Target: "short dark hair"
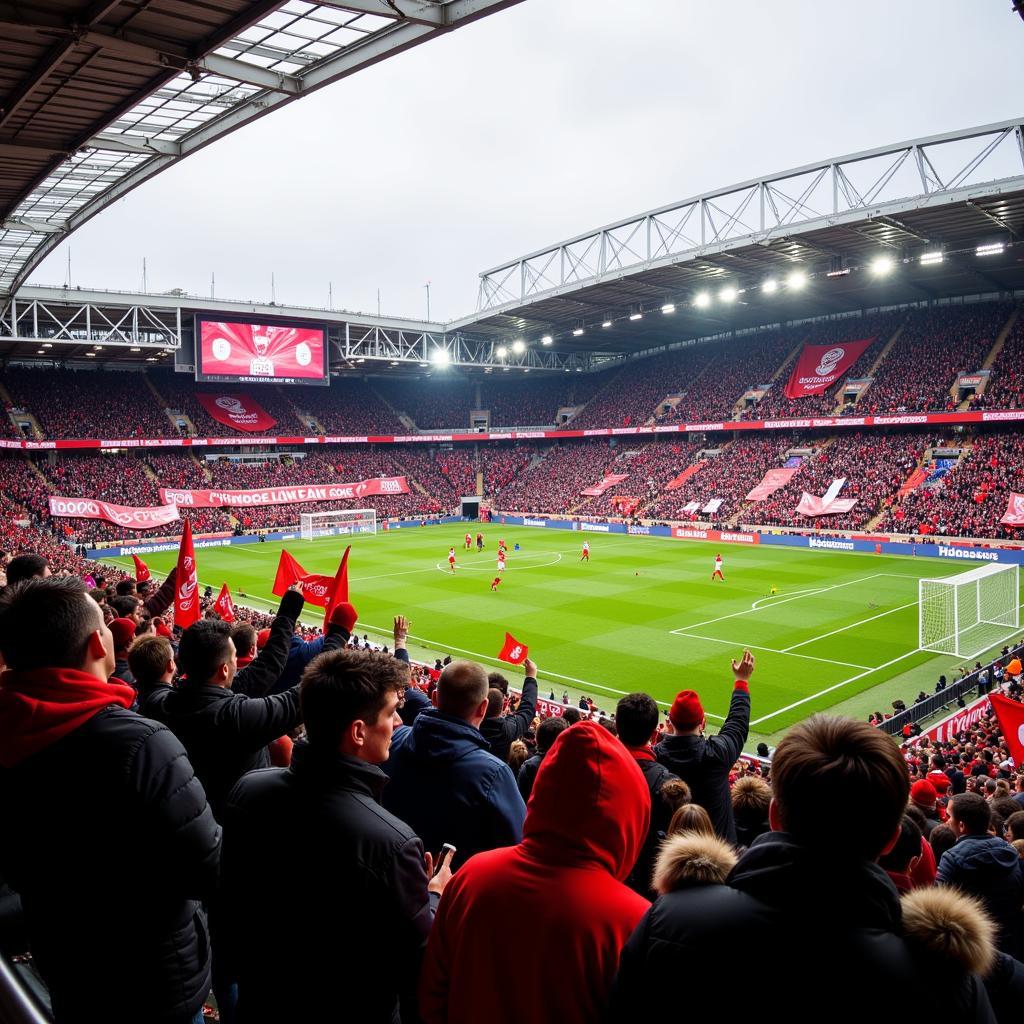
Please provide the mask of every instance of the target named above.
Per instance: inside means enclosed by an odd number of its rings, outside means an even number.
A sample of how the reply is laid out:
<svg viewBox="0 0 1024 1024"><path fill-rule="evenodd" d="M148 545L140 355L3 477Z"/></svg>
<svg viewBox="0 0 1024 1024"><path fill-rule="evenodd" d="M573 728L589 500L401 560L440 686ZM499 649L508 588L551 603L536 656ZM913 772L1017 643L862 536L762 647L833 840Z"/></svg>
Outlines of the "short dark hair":
<svg viewBox="0 0 1024 1024"><path fill-rule="evenodd" d="M134 580L126 579L116 583L115 588L117 596L130 596L135 594L136 590L136 584Z"/></svg>
<svg viewBox="0 0 1024 1024"><path fill-rule="evenodd" d="M5 570L9 587L29 578L41 577L48 565L46 558L36 553L26 553L18 555L11 559Z"/></svg>
<svg viewBox="0 0 1024 1024"><path fill-rule="evenodd" d="M641 747L649 742L658 724L658 706L652 697L643 692L633 692L621 698L616 706L615 721L620 739L627 747Z"/></svg>
<svg viewBox="0 0 1024 1024"><path fill-rule="evenodd" d="M509 682L507 678L499 672L493 671L488 674L488 687L500 690L503 696L507 696L509 687Z"/></svg>
<svg viewBox="0 0 1024 1024"><path fill-rule="evenodd" d="M570 725L576 724L583 720L583 716L581 710L575 707L567 707L563 712L562 719Z"/></svg>
<svg viewBox="0 0 1024 1024"><path fill-rule="evenodd" d="M536 736L537 749L539 753L546 753L551 747L560 733L569 727L569 723L564 720L564 718L552 716L541 721L537 729Z"/></svg>
<svg viewBox="0 0 1024 1024"><path fill-rule="evenodd" d="M772 786L783 829L802 845L860 860L875 860L901 823L909 796L910 783L908 770L893 739L868 724L843 718L819 714L792 727L780 741L772 762ZM857 828L849 828L850 808L859 808Z"/></svg>
<svg viewBox="0 0 1024 1024"><path fill-rule="evenodd" d="M257 645L257 631L251 623L246 621L238 621L231 626L231 636L236 648L237 657L247 657Z"/></svg>
<svg viewBox="0 0 1024 1024"><path fill-rule="evenodd" d="M948 825L942 824L934 827L931 831L928 840L933 852L936 863L940 860L943 853L952 848L956 842L956 836Z"/></svg>
<svg viewBox="0 0 1024 1024"><path fill-rule="evenodd" d="M182 673L190 684L201 685L209 681L220 666L230 660L230 625L219 619L202 619L188 627L184 632L179 643L178 664Z"/></svg>
<svg viewBox="0 0 1024 1024"><path fill-rule="evenodd" d="M379 651L341 649L323 653L312 660L305 669L300 685L300 703L307 736L311 745L324 749L336 750L346 729L356 720L376 722L389 694L407 687L409 682L409 667L405 662Z"/></svg>
<svg viewBox="0 0 1024 1024"><path fill-rule="evenodd" d="M896 843L890 851L879 858L879 866L888 871L903 873L907 871L912 860L921 855L923 834L920 828L909 816L905 815L902 820L900 834Z"/></svg>
<svg viewBox="0 0 1024 1024"><path fill-rule="evenodd" d="M501 690L492 686L488 691L488 708L486 714L486 719L495 718L500 716L504 706L504 696Z"/></svg>
<svg viewBox="0 0 1024 1024"><path fill-rule="evenodd" d="M0 652L8 668L17 671L29 671L41 668L79 668L85 660L89 638L99 627L98 606L90 600L84 583L80 578L51 576L45 578L33 576L3 590L0 594Z"/></svg>
<svg viewBox="0 0 1024 1024"><path fill-rule="evenodd" d="M134 614L137 610L141 602L137 596L133 595L120 595L115 597L108 602L117 614L117 617L127 618Z"/></svg>
<svg viewBox="0 0 1024 1024"><path fill-rule="evenodd" d="M1019 810L1007 816L1004 823L1004 827L1010 832L1012 840L1024 839L1024 810Z"/></svg>
<svg viewBox="0 0 1024 1024"><path fill-rule="evenodd" d="M988 832L991 824L991 810L987 801L980 794L965 792L954 796L949 805L950 816L959 823L963 824L970 835L983 835Z"/></svg>
<svg viewBox="0 0 1024 1024"><path fill-rule="evenodd" d="M168 639L160 636L151 635L141 637L131 645L128 654L128 664L132 674L140 685L149 686L155 685L162 677L168 662L173 658L173 650Z"/></svg>

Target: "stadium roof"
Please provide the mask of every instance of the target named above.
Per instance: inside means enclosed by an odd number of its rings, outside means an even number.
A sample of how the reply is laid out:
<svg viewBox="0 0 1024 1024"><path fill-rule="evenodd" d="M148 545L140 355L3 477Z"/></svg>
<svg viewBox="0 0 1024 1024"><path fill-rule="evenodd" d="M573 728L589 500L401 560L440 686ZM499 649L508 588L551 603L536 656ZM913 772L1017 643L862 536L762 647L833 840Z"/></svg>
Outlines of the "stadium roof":
<svg viewBox="0 0 1024 1024"><path fill-rule="evenodd" d="M963 295L1024 291L1024 122L1023 118L915 140L823 161L701 195L619 221L534 252L480 274L478 312L447 326L472 334L536 342L549 334L558 348L594 352L630 352L671 342L806 318Z"/></svg>
<svg viewBox="0 0 1024 1024"><path fill-rule="evenodd" d="M143 181L250 121L356 71L522 0L341 0L337 2L206 0L201 4L174 0L44 0L11 3L0 1L0 287L0 296L15 292L33 268L72 231Z"/></svg>

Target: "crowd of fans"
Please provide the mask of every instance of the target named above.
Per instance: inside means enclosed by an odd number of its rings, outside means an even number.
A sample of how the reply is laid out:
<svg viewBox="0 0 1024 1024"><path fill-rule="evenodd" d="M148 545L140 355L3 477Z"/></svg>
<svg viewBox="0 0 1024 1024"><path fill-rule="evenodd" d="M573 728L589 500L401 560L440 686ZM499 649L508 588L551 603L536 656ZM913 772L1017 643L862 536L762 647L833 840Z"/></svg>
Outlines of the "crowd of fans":
<svg viewBox="0 0 1024 1024"><path fill-rule="evenodd" d="M1024 317L1018 309L1017 318L992 366L990 380L983 394L977 394L972 398L971 407L985 409L1019 409L1024 401Z"/></svg>
<svg viewBox="0 0 1024 1024"><path fill-rule="evenodd" d="M952 469L933 486L923 484L893 504L881 525L883 530L928 536L932 535L956 537L982 536L1008 539L1020 537L1020 528L1000 525L1011 492L1024 492L1021 468L1024 464L1024 435L1009 433L992 433L978 436Z"/></svg>
<svg viewBox="0 0 1024 1024"><path fill-rule="evenodd" d="M499 492L496 501L504 511L519 511L534 514L548 512L563 515L585 500L582 490L599 484L607 472L613 473L618 451L605 440L567 441L552 445L543 458L516 476Z"/></svg>
<svg viewBox="0 0 1024 1024"><path fill-rule="evenodd" d="M980 369L998 334L1013 308L1000 302L913 312L908 317L898 340L882 362L868 391L857 404L857 413L939 411L956 409L960 396L953 388L960 373L972 373Z"/></svg>

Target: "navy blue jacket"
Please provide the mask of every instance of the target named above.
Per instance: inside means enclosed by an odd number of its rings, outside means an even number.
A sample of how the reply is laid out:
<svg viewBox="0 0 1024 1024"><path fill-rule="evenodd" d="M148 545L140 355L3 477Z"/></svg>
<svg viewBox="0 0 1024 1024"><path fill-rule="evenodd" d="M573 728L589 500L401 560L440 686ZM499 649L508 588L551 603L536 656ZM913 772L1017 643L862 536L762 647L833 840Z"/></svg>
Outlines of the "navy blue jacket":
<svg viewBox="0 0 1024 1024"><path fill-rule="evenodd" d="M992 836L963 836L941 856L936 879L939 883L956 886L966 893L978 897L983 903L999 929L996 943L999 949L1020 959L1019 938L1022 922L1021 908L1024 903L1024 872L1016 849L1002 839Z"/></svg>
<svg viewBox="0 0 1024 1024"><path fill-rule="evenodd" d="M318 637L311 641L306 641L296 634L292 634L288 654L284 669L277 681L270 689L269 693L281 693L296 685L300 680L305 669L311 660L323 652L325 636Z"/></svg>
<svg viewBox="0 0 1024 1024"><path fill-rule="evenodd" d="M432 708L419 713L412 727L401 727L394 733L389 759L381 766L392 781L384 789L382 801L387 810L410 825L430 852L437 855L445 842L457 847L453 866L458 867L477 852L520 843L526 809L510 767L488 751L488 743L479 730L463 720Z"/></svg>

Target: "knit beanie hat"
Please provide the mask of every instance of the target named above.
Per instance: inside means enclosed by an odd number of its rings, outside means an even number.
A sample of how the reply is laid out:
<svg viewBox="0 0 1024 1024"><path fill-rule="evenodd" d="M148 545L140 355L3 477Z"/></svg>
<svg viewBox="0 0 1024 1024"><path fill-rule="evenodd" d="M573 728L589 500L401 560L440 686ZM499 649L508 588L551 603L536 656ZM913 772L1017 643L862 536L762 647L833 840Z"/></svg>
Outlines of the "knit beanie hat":
<svg viewBox="0 0 1024 1024"><path fill-rule="evenodd" d="M704 711L698 695L695 691L689 690L679 692L673 703L668 716L675 727L686 729L698 725L704 720Z"/></svg>
<svg viewBox="0 0 1024 1024"><path fill-rule="evenodd" d="M115 652L126 651L134 639L136 630L136 624L133 620L125 618L116 618L110 623L109 627L113 636Z"/></svg>
<svg viewBox="0 0 1024 1024"><path fill-rule="evenodd" d="M925 779L921 779L913 783L910 789L910 798L913 803L923 808L933 809L938 801L938 793L933 783Z"/></svg>

